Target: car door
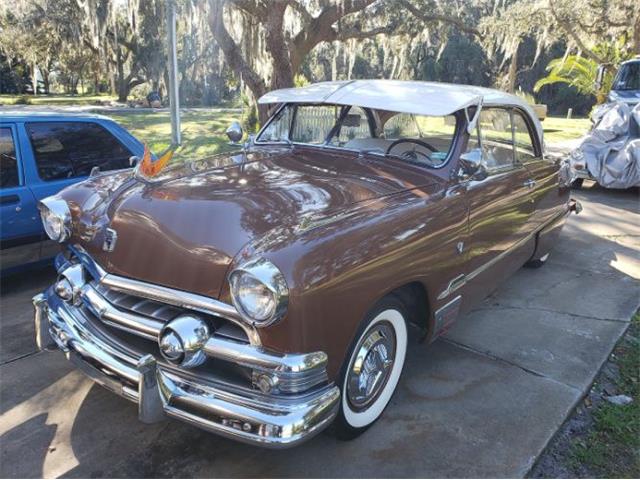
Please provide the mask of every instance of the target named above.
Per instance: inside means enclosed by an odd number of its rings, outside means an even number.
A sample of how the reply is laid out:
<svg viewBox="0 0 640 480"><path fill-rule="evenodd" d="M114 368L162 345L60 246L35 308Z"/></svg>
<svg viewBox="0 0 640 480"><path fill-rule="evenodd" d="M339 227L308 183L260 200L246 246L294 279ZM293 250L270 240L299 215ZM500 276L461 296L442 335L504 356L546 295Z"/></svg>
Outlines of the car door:
<svg viewBox="0 0 640 480"><path fill-rule="evenodd" d="M0 266L3 271L28 263L37 261L40 257L41 225L35 197L25 182L24 167L18 144L15 124L0 123L0 236L1 240L0 251Z"/></svg>
<svg viewBox="0 0 640 480"><path fill-rule="evenodd" d="M481 111L476 140L470 142L470 148L481 148L486 177L480 180L472 179L467 181L466 195L469 212L469 226L466 250L466 265L464 277L466 307L485 297L504 279L520 268L533 253L534 241L531 237L530 224L533 208L531 191L532 181L529 171L521 164L516 161L514 148L511 110L504 108L486 108Z"/></svg>
<svg viewBox="0 0 640 480"><path fill-rule="evenodd" d="M518 110L513 111L514 141L516 161L529 171L532 181L532 197L534 212L531 218L531 230L535 230L546 224L558 215L565 211L565 206L568 195L568 188L559 188L558 174L559 170L559 164L544 157L541 143L538 139L534 126L526 113Z"/></svg>
<svg viewBox="0 0 640 480"><path fill-rule="evenodd" d="M29 147L33 156L35 168L30 184L35 197L38 201L48 196L53 195L65 187L86 178L94 167L99 167L101 172L129 168L129 157L140 152L134 152L110 131L94 120L74 120L65 121L28 122L24 125ZM54 256L58 249L58 245L47 240L42 247L42 258Z"/></svg>

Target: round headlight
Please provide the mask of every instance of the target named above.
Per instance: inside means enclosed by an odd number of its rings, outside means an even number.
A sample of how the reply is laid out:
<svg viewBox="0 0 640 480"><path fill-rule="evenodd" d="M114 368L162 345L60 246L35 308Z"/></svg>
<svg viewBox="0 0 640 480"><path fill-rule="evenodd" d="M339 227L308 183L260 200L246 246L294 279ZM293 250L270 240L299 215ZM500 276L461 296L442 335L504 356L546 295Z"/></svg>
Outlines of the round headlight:
<svg viewBox="0 0 640 480"><path fill-rule="evenodd" d="M284 277L278 268L266 259L256 259L242 265L231 273L229 278L232 298L234 305L245 320L258 326L266 326L282 318L288 305L288 289Z"/></svg>
<svg viewBox="0 0 640 480"><path fill-rule="evenodd" d="M39 207L42 221L45 231L50 238L57 242L62 242L69 238L71 231L71 214L67 203L63 200L57 198L49 197L40 202Z"/></svg>

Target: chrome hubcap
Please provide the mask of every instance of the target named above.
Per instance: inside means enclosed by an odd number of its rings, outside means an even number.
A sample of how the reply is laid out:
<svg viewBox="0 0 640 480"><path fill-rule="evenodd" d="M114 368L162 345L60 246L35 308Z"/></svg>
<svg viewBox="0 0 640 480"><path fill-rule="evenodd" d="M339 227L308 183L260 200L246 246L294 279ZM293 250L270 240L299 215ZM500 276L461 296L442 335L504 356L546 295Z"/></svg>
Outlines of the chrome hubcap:
<svg viewBox="0 0 640 480"><path fill-rule="evenodd" d="M369 407L378 397L383 390L391 373L396 351L396 340L393 328L388 322L381 322L372 326L356 348L356 354L348 371L347 388L347 397L354 410L361 411Z"/></svg>

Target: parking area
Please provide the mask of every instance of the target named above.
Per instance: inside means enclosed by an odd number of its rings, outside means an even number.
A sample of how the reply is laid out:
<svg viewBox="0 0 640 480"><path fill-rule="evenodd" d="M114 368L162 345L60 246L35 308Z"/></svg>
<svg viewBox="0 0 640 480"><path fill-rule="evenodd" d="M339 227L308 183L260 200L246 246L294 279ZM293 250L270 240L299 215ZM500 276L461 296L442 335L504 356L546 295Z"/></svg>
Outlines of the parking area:
<svg viewBox="0 0 640 480"><path fill-rule="evenodd" d="M31 297L52 282L56 274L49 268L3 280L1 296L0 357L0 475L4 477L172 477L524 477L550 439L586 391L640 304L640 204L637 190L609 191L592 186L574 193L585 209L579 216L572 216L563 230L562 238L543 269L522 269L475 310L460 320L447 335L430 346L412 345L401 383L382 419L360 438L344 443L325 433L294 450L272 451L231 442L173 420L147 426L138 422L136 406L93 384L72 368L59 352L36 353L33 338Z"/></svg>

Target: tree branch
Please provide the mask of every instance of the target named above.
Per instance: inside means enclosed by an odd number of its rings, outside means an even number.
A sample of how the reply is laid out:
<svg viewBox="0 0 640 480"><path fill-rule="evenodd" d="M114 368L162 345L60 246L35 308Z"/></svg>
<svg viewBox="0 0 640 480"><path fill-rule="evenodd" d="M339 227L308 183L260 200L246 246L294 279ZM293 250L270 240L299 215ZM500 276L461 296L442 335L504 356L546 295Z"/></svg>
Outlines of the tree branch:
<svg viewBox="0 0 640 480"><path fill-rule="evenodd" d="M479 38L483 38L479 30L466 24L459 18L441 14L432 13L426 14L419 10L412 4L408 1L402 0L398 3L406 8L413 16L426 23L435 21L452 25L461 31L477 36Z"/></svg>
<svg viewBox="0 0 640 480"><path fill-rule="evenodd" d="M306 8L299 1L295 0L282 0L294 11L298 13L302 19L304 26L309 24L315 19Z"/></svg>
<svg viewBox="0 0 640 480"><path fill-rule="evenodd" d="M312 17L312 19L294 38L291 43L291 62L294 71L297 71L304 58L314 47L320 43L331 40L335 33L333 26L336 22L348 15L358 12L364 9L378 0L337 0L332 3L324 7L317 17Z"/></svg>
<svg viewBox="0 0 640 480"><path fill-rule="evenodd" d="M326 41L344 41L350 39L365 39L374 37L383 34L392 34L396 29L396 25L387 25L389 26L379 27L364 31L358 28L353 27L346 29L337 30L333 29L333 37Z"/></svg>
<svg viewBox="0 0 640 480"><path fill-rule="evenodd" d="M549 0L550 8L552 15L558 24L574 41L582 53L589 58L593 60L598 63L606 63L606 61L596 54L585 45L577 34L569 24L569 22L561 19L556 10L554 4L554 0Z"/></svg>
<svg viewBox="0 0 640 480"><path fill-rule="evenodd" d="M240 48L235 42L227 30L223 18L225 2L218 0L209 0L209 16L208 21L212 34L225 55L225 60L231 69L241 74L243 79L249 87L256 98L264 94L266 90L265 83L244 59Z"/></svg>

